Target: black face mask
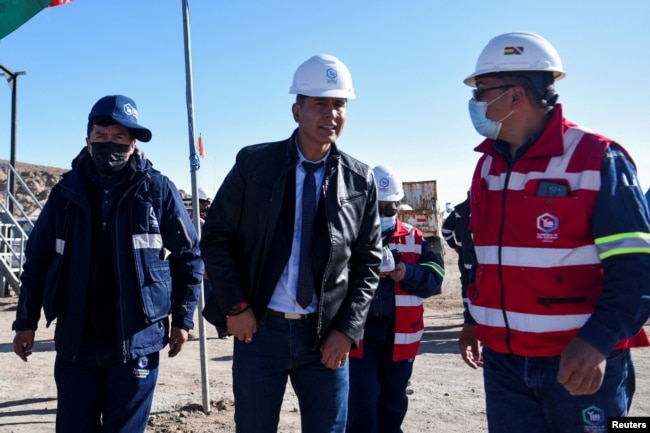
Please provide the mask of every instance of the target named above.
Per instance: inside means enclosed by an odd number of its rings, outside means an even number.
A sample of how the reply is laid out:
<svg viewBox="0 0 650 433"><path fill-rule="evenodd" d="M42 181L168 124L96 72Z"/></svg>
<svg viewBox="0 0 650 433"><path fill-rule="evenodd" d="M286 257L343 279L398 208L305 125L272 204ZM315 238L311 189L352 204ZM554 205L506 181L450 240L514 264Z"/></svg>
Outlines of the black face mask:
<svg viewBox="0 0 650 433"><path fill-rule="evenodd" d="M128 162L129 156L130 146L128 145L111 142L91 142L92 150L92 160L98 172L103 175L108 176L113 176L122 170Z"/></svg>

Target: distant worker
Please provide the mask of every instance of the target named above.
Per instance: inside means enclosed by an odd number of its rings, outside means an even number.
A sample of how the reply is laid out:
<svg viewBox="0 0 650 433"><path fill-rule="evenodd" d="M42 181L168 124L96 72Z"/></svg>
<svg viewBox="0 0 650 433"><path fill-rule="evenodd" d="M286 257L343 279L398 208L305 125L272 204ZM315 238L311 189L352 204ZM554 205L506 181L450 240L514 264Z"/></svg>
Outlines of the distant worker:
<svg viewBox="0 0 650 433"><path fill-rule="evenodd" d="M350 392L349 396L347 433L399 433L408 407L407 388L424 328L424 312L423 299L440 293L444 274L443 264L431 249L418 228L402 222L397 215L400 200L404 197L403 183L397 173L389 167L379 165L373 169L378 190L378 202L382 233L383 253L390 255L389 266L381 269L379 286L371 304L363 335L358 347L350 352Z"/></svg>
<svg viewBox="0 0 650 433"><path fill-rule="evenodd" d="M442 226L441 232L449 247L453 249L458 255L458 266L460 273L461 290L463 302L466 305L466 294L469 283L473 260L472 261L473 251L471 233L469 229L470 208L469 193L467 199L456 205L445 220Z"/></svg>
<svg viewBox="0 0 650 433"><path fill-rule="evenodd" d="M474 172L470 195L471 210L470 223L478 265L475 281L468 286L468 309L459 344L463 359L471 368L483 367L488 427L490 432L524 432L569 433L607 430L607 418L627 416L635 388L630 348L650 345L642 327L650 315L650 217L632 159L618 142L565 120L554 83L565 76L558 53L548 41L535 33L516 32L499 35L490 40L479 56L475 71L463 81L474 89L469 105L470 115L476 131L487 138L476 149L481 155Z"/></svg>
<svg viewBox="0 0 650 433"><path fill-rule="evenodd" d="M200 223L201 228L207 216L207 213L211 205L213 199L212 195L208 189L204 187L199 187L197 191L198 201L199 207ZM191 218L193 219L193 215L190 213Z"/></svg>
<svg viewBox="0 0 650 433"><path fill-rule="evenodd" d="M136 141L149 142L152 135L150 130L138 124L138 112L134 100L121 95L100 98L92 108L88 117L86 145L72 163L72 167L53 188L28 240L15 323L14 351L24 362L31 353L42 309L48 326L56 319L54 376L57 390L56 432L145 432L158 376L159 351L169 344L168 356L175 357L182 349L194 324L193 317L200 292L200 281L204 268L200 257L198 237L178 191L170 180L155 169L136 145Z"/></svg>

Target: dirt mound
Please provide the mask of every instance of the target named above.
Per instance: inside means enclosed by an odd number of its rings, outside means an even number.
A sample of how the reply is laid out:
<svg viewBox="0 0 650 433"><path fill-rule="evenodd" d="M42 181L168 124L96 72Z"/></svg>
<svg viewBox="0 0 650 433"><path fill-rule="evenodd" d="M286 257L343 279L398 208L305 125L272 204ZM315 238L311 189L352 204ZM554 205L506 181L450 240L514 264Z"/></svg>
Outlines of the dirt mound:
<svg viewBox="0 0 650 433"><path fill-rule="evenodd" d="M14 182L14 193L20 205L28 216L35 217L40 213L40 208L29 193L34 196L42 206L46 201L49 195L51 188L59 181L61 177L68 169L37 165L25 163L17 162L15 168L22 181L17 178ZM5 191L10 190L7 180L9 173L9 162L5 160L0 160L0 190Z"/></svg>

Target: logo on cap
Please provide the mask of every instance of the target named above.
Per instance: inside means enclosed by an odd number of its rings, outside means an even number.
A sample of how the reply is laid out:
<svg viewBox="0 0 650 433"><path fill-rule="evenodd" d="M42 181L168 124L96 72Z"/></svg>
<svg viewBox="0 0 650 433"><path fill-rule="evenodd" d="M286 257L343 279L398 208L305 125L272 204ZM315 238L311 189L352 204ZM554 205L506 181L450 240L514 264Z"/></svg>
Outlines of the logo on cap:
<svg viewBox="0 0 650 433"><path fill-rule="evenodd" d="M138 113L137 109L133 107L130 103L126 103L123 107L123 109L124 113L128 116L132 116L137 119L138 117Z"/></svg>

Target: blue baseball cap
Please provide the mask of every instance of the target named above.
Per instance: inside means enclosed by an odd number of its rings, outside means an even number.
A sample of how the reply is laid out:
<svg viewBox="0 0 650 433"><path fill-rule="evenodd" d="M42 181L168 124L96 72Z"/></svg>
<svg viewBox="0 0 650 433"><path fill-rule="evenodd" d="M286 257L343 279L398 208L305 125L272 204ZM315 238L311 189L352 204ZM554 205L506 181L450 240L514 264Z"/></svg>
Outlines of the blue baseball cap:
<svg viewBox="0 0 650 433"><path fill-rule="evenodd" d="M150 130L138 124L138 111L135 102L131 99L122 95L109 95L98 100L92 108L87 120L91 120L99 116L109 116L119 124L128 128L136 139L142 142L147 142L151 140L152 134Z"/></svg>

